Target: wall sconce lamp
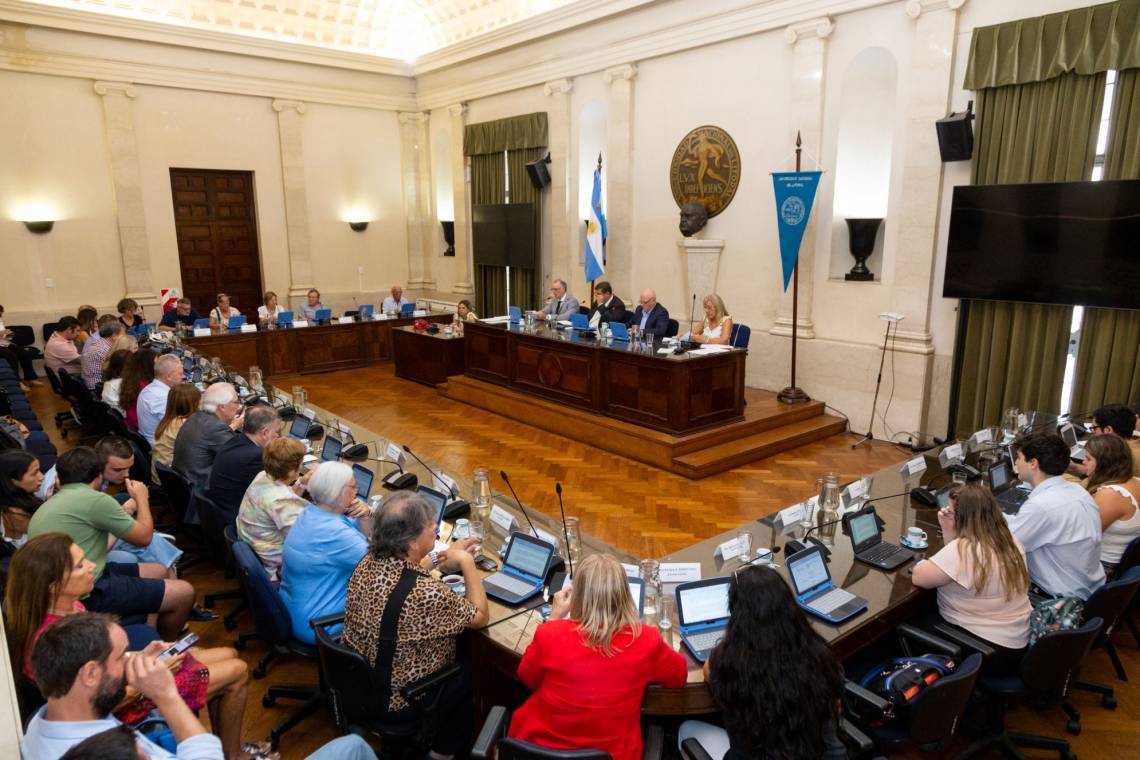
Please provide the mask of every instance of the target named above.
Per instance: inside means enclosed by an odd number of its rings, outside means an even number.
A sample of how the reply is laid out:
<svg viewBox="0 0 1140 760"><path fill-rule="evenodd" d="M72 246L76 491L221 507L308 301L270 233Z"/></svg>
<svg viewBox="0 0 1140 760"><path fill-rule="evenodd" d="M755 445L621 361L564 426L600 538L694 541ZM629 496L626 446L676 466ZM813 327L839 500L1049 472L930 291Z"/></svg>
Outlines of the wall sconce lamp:
<svg viewBox="0 0 1140 760"><path fill-rule="evenodd" d="M50 232L53 228L54 224L54 220L42 220L36 221L24 220L23 223L30 232L37 234L44 234Z"/></svg>
<svg viewBox="0 0 1140 760"><path fill-rule="evenodd" d="M878 230L883 220L879 218L846 218L846 222L849 232L849 249L856 262L852 269L845 276L846 281L874 281L874 275L867 267L865 262L873 252Z"/></svg>
<svg viewBox="0 0 1140 760"><path fill-rule="evenodd" d="M454 220L441 220L440 222L447 247L443 254L445 256L453 257L456 255L454 245L455 238L454 231Z"/></svg>
<svg viewBox="0 0 1140 760"><path fill-rule="evenodd" d="M362 232L367 229L369 222L367 221L350 221L348 224L353 231L358 232Z"/></svg>

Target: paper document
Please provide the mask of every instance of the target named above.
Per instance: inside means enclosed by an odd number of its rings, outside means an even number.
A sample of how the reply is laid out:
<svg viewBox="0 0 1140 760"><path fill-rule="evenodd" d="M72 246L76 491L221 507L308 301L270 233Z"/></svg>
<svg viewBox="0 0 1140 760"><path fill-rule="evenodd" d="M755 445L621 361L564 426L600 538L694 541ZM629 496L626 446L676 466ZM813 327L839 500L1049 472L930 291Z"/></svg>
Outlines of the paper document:
<svg viewBox="0 0 1140 760"><path fill-rule="evenodd" d="M500 324L508 322L510 318L509 315L490 317L480 320L485 323L496 324Z"/></svg>

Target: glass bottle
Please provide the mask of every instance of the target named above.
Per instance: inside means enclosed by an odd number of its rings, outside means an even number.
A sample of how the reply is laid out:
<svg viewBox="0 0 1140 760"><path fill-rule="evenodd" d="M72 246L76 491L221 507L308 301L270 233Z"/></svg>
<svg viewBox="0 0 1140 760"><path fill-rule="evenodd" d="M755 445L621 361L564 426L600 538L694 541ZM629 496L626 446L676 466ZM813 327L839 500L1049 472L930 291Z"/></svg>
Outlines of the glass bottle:
<svg viewBox="0 0 1140 760"><path fill-rule="evenodd" d="M827 546L833 546L836 524L839 518L838 513L840 501L840 492L838 480L838 476L830 472L825 478L820 498L820 507L818 511L818 528L821 541Z"/></svg>
<svg viewBox="0 0 1140 760"><path fill-rule="evenodd" d="M474 516L486 526L492 505L492 501L489 474L487 468L479 467L474 472L473 492L474 500L472 508Z"/></svg>

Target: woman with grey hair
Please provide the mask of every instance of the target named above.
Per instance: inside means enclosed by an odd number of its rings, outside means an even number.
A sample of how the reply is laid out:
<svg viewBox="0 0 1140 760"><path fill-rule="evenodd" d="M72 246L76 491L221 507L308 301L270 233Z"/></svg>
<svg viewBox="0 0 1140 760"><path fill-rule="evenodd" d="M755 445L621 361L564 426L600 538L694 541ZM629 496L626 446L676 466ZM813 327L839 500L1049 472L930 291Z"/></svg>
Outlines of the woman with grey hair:
<svg viewBox="0 0 1140 760"><path fill-rule="evenodd" d="M431 506L421 494L402 490L387 498L375 518L368 554L359 562L348 584L343 642L373 663L378 672L389 676L388 720L415 722L415 714L399 692L401 688L457 661L456 637L465 629L482 627L489 621L488 603L474 561L474 542L469 539L458 541L445 551L434 552L437 527ZM440 714L448 717L438 726L430 757L445 760L466 748L472 727L470 671L465 658L460 657L461 675L447 683L440 698ZM431 575L429 566L446 573L461 572L463 579L462 595Z"/></svg>
<svg viewBox="0 0 1140 760"><path fill-rule="evenodd" d="M307 488L312 500L294 523L283 545L280 594L290 614L295 638L314 645L315 638L309 622L312 618L343 612L349 576L369 548L364 535L372 528L368 507L356 497L356 486L351 467L339 462L324 462L316 468L309 480Z"/></svg>

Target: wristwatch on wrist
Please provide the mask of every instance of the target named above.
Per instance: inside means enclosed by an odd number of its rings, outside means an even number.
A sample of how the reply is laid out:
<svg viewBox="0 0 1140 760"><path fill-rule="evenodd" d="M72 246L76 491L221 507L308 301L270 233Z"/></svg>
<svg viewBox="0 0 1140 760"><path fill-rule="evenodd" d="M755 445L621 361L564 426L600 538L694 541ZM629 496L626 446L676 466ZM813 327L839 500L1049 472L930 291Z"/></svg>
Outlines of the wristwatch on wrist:
<svg viewBox="0 0 1140 760"><path fill-rule="evenodd" d="M440 563L440 553L434 550L429 553L428 557L429 557L432 569L436 569Z"/></svg>

